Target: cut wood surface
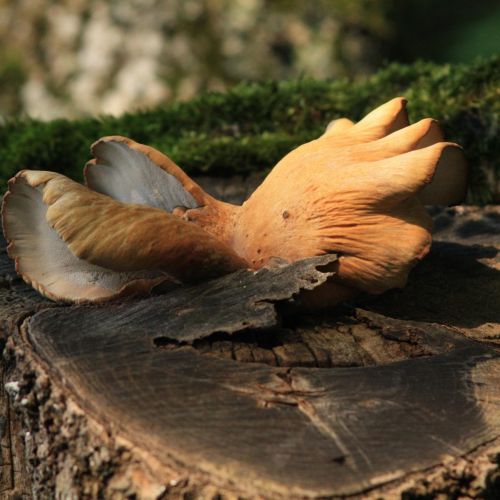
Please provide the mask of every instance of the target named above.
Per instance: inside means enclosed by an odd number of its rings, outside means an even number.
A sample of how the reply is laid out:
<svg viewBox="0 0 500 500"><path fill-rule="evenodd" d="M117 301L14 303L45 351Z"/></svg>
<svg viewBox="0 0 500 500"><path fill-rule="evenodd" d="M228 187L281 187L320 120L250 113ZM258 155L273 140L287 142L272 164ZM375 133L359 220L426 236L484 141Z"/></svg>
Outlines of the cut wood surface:
<svg viewBox="0 0 500 500"><path fill-rule="evenodd" d="M201 285L169 289L145 299L98 306L55 306L20 283L4 255L1 261L0 317L6 339L7 388L17 409L20 423L25 427L26 474L9 469L9 482L1 481L6 492L28 495L25 478L31 478L31 492L43 498L56 494L74 498L136 495L140 498L224 497L335 497L347 495L373 497L496 496L500 490L500 236L498 207L435 210L436 241L429 257L412 273L407 287L375 298L365 297L327 313L305 315L293 311L293 302L301 290L314 288L327 279L330 255L255 273L242 271Z"/></svg>

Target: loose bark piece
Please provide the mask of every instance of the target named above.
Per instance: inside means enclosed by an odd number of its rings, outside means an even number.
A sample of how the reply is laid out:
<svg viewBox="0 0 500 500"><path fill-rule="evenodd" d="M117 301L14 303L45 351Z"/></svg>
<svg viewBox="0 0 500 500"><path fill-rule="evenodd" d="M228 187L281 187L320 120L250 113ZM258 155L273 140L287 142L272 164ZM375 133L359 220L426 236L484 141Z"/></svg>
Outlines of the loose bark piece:
<svg viewBox="0 0 500 500"><path fill-rule="evenodd" d="M104 328L135 332L138 324L148 325L148 331L152 333L151 341L158 344L173 343L189 343L217 332L231 333L251 328L270 328L277 325L278 319L274 303L290 300L302 290L310 290L326 281L332 273L326 269L337 260L334 255L326 255L297 262L285 267L255 271L242 270L215 280L196 285L175 288L171 293L134 302L128 302L121 304L111 304L106 307L90 307L59 310L60 316L55 320L63 329L67 328L72 329L77 316L82 331L92 332L97 323Z"/></svg>

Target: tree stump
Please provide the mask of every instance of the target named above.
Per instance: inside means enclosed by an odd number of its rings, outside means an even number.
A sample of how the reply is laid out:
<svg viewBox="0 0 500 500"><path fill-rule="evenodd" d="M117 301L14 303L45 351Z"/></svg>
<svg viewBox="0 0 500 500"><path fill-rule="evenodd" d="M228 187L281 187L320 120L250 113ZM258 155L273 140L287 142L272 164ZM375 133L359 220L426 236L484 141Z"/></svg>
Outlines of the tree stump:
<svg viewBox="0 0 500 500"><path fill-rule="evenodd" d="M435 243L429 256L412 274L407 287L375 298L366 296L329 312L305 315L294 308L304 290L314 289L327 279L334 256L325 256L257 272L241 271L201 285L165 289L148 298L98 306L64 306L43 299L18 280L4 251L0 259L0 315L4 345L3 384L11 399L0 399L2 452L0 487L2 498L161 498L322 498L327 497L404 498L469 497L499 498L500 488L500 210L494 207L433 210L436 223Z"/></svg>

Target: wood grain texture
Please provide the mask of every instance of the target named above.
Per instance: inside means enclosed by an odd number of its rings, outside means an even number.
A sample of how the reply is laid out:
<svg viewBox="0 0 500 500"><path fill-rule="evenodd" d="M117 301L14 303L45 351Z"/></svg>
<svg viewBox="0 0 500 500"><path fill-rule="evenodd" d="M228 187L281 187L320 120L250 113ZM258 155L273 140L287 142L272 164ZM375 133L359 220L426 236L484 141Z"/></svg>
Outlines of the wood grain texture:
<svg viewBox="0 0 500 500"><path fill-rule="evenodd" d="M496 337L500 332L495 304L498 284L498 255L496 235L487 231L457 238L461 227L477 217L451 211L448 232L412 276L407 288L314 316L298 315L284 305L304 287L313 287L324 279L328 261L315 261L254 273L241 272L197 287L174 288L147 299L94 307L61 307L22 313L29 317L8 341L10 380L23 380L14 404L21 410L37 445L32 449L35 490L43 497L55 491L96 498L116 493L120 499L135 493L139 498L226 497L294 498L343 496L429 498L439 495L495 498L500 488L500 355Z"/></svg>

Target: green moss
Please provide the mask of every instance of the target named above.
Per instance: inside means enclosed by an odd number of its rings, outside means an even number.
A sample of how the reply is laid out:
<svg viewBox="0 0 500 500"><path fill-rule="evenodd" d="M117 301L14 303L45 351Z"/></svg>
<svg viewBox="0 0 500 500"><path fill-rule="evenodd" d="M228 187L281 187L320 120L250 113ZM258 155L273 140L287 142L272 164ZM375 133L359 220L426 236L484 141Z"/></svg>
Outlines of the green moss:
<svg viewBox="0 0 500 500"><path fill-rule="evenodd" d="M124 135L158 148L168 154L190 174L226 175L270 168L290 149L319 135L329 120L342 116L357 120L376 106L397 95L405 95L409 100L409 109L412 122L428 116L438 119L444 127L447 138L463 145L471 165L471 185L469 201L483 203L498 198L497 187L500 169L500 56L470 65L438 65L421 62L411 65L390 65L365 81L354 83L348 80L316 81L306 79L276 83L242 84L225 93L206 93L190 101L116 117L89 118L73 121L59 120L48 122L33 120L12 120L0 127L0 179L3 183L18 170L24 168L55 170L81 180L82 167L89 158L88 146L99 137L113 134Z"/></svg>

